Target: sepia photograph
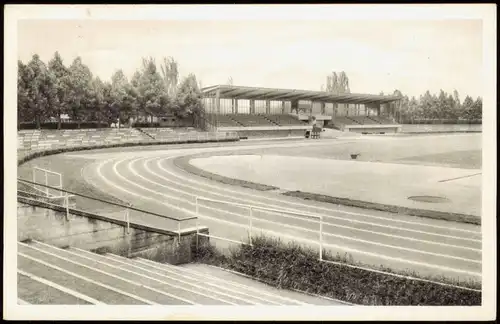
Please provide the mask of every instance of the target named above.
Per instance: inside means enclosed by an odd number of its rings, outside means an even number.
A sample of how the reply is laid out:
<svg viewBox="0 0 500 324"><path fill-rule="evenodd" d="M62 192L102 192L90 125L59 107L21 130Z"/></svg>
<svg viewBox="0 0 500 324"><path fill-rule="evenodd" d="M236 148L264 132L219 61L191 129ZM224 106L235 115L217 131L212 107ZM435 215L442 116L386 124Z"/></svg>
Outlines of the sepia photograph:
<svg viewBox="0 0 500 324"><path fill-rule="evenodd" d="M314 5L9 5L5 7L4 152L4 238L4 319L274 319L334 320L338 319L437 320L496 319L496 7L492 5Z"/></svg>

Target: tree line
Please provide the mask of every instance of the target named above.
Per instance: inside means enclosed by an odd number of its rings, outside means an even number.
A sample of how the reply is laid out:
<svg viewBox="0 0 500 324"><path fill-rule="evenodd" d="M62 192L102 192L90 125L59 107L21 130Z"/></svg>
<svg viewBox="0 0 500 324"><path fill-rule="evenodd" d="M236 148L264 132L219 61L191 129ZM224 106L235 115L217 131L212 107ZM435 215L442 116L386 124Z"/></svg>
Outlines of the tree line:
<svg viewBox="0 0 500 324"><path fill-rule="evenodd" d="M178 63L172 57L164 58L159 70L154 58L142 58L142 66L135 72L129 81L121 69L115 71L109 81L105 81L94 75L80 57L76 57L69 66L65 66L60 55L57 51L46 65L36 53L26 65L18 59L18 129L22 123L34 123L36 128L41 128L42 124L51 121L57 122L57 129L61 129L62 115L68 115L72 123L76 123L79 129L82 123L94 123L108 125L119 122L125 125L132 117L147 116L159 116L170 113L180 119L192 119L196 126L201 126L203 118L202 94L195 75L191 74L179 81Z"/></svg>
<svg viewBox="0 0 500 324"><path fill-rule="evenodd" d="M457 90L453 91L453 94L448 94L442 90L437 94L432 94L428 91L416 98L403 95L400 90L395 90L393 94L402 98L401 102L396 107L395 113L399 123L408 123L425 122L431 120L445 122L473 121L478 122L482 119L482 99L480 96L475 100L471 97L467 95L462 103ZM324 91L339 94L346 93L350 93L349 79L346 73L343 71L339 73L333 72L327 76L326 85L321 85L321 90ZM385 95L382 91L380 94Z"/></svg>
<svg viewBox="0 0 500 324"><path fill-rule="evenodd" d="M430 120L441 121L450 123L457 122L472 122L479 123L482 119L482 98L478 97L475 101L471 96L467 95L463 101L460 100L458 91L454 90L452 95L440 89L439 94L431 94L430 91L427 91L417 99L413 95L410 99L407 95L403 95L400 90L395 90L393 94L402 98L400 103L396 107L396 117L399 123L420 123Z"/></svg>

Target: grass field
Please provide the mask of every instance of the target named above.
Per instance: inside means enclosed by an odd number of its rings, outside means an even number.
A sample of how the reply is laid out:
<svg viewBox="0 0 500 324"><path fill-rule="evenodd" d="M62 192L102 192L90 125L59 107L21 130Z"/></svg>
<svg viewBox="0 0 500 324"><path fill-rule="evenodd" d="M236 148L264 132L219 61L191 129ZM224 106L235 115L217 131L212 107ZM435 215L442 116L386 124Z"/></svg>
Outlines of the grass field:
<svg viewBox="0 0 500 324"><path fill-rule="evenodd" d="M441 135L390 137L365 137L367 140L354 140L341 144L329 146L315 146L296 148L272 148L259 150L260 154L283 155L345 160L351 160L350 154L360 154L357 159L361 161L397 163L409 164L436 165L468 169L481 169L481 159L482 139L481 134L458 134L454 135ZM255 151L243 151L239 154L255 154Z"/></svg>

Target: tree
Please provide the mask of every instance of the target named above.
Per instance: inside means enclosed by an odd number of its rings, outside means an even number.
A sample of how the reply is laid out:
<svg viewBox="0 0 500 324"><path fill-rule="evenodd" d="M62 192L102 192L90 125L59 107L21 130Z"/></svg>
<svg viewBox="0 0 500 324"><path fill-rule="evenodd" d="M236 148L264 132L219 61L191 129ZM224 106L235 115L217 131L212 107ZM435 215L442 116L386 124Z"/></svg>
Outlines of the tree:
<svg viewBox="0 0 500 324"><path fill-rule="evenodd" d="M145 115L158 115L167 112L170 102L164 85L164 81L157 70L155 61L153 58L143 59L143 66L138 83L137 92L138 90L138 95L137 100L139 108Z"/></svg>
<svg viewBox="0 0 500 324"><path fill-rule="evenodd" d="M338 89L337 93L350 93L349 80L345 72L343 71L342 71L339 76L338 81Z"/></svg>
<svg viewBox="0 0 500 324"><path fill-rule="evenodd" d="M55 92L54 77L48 74L46 65L42 62L36 53L23 71L24 75L28 81L25 94L30 112L34 118L37 128L41 128L41 122L50 117L52 112L51 111L52 104L55 98Z"/></svg>
<svg viewBox="0 0 500 324"><path fill-rule="evenodd" d="M106 118L105 119L106 114L105 110L107 109L106 104L104 96L104 84L99 77L95 77L97 78L92 79L90 86L89 92L88 105L88 119L92 121L96 121L99 123L103 122Z"/></svg>
<svg viewBox="0 0 500 324"><path fill-rule="evenodd" d="M443 119L452 119L454 118L453 109L453 103L448 100L448 95L441 89L438 97L437 106L437 112L438 118Z"/></svg>
<svg viewBox="0 0 500 324"><path fill-rule="evenodd" d="M459 94L457 90L454 90L453 93L453 105L454 115L456 119L461 118L461 117L463 114L463 108L461 103L460 100Z"/></svg>
<svg viewBox="0 0 500 324"><path fill-rule="evenodd" d="M233 85L234 84L233 80L234 79L230 76L227 81L227 85Z"/></svg>
<svg viewBox="0 0 500 324"><path fill-rule="evenodd" d="M189 74L180 84L177 91L177 95L175 99L174 108L174 114L181 118L192 117L194 122L198 127L203 127L202 123L204 119L204 113L202 101L202 94L197 82L195 74Z"/></svg>
<svg viewBox="0 0 500 324"><path fill-rule="evenodd" d="M69 74L68 81L69 87L67 104L68 102L68 111L71 119L77 122L79 128L82 121L89 118L91 88L92 80L92 74L89 68L83 64L81 58L77 57L72 63L69 68Z"/></svg>
<svg viewBox="0 0 500 324"><path fill-rule="evenodd" d="M18 69L17 92L17 107L18 125L18 129L21 122L31 121L34 120L33 112L30 108L29 96L28 92L29 82L30 82L29 77L27 73L27 67L22 61L18 60Z"/></svg>
<svg viewBox="0 0 500 324"><path fill-rule="evenodd" d="M473 119L477 120L482 119L482 98L480 97L478 97L476 101L474 103L472 107L472 119Z"/></svg>
<svg viewBox="0 0 500 324"><path fill-rule="evenodd" d="M48 66L48 70L54 77L56 92L56 97L54 101L54 105L53 109L56 113L57 122L58 122L57 128L60 129L61 127L61 114L66 113L66 105L68 90L68 81L69 73L68 69L64 65L60 54L56 51L53 58L49 61Z"/></svg>
<svg viewBox="0 0 500 324"><path fill-rule="evenodd" d="M132 88L122 70L120 69L113 74L111 78L111 83L109 86L109 110L108 117L111 122L118 122L120 125L123 121L131 119L129 118L137 115L136 106L137 108L136 101L137 93ZM138 73L134 75L134 83L138 83L141 75Z"/></svg>
<svg viewBox="0 0 500 324"><path fill-rule="evenodd" d="M473 99L469 96L467 95L464 100L463 105L462 103L463 109L463 116L462 114L463 119L470 120L474 119L474 103Z"/></svg>
<svg viewBox="0 0 500 324"><path fill-rule="evenodd" d="M164 81L167 94L171 97L175 96L175 92L177 88L178 84L179 75L178 68L178 63L171 57L167 57L169 58L164 57L163 61L163 65L161 65L161 69L162 75Z"/></svg>

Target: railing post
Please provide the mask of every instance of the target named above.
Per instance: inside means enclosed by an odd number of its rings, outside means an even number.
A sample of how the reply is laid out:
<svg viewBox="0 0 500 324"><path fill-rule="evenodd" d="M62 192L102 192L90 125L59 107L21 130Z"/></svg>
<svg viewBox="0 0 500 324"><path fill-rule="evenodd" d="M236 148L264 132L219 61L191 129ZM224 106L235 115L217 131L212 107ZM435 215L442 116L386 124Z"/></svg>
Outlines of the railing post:
<svg viewBox="0 0 500 324"><path fill-rule="evenodd" d="M320 247L319 256L319 260L321 261L323 260L322 255L323 251L323 237L322 233L323 229L323 225L322 216L320 216L320 221L319 238L319 249Z"/></svg>
<svg viewBox="0 0 500 324"><path fill-rule="evenodd" d="M65 203L66 213L66 221L69 221L69 198L67 192L64 199Z"/></svg>
<svg viewBox="0 0 500 324"><path fill-rule="evenodd" d="M45 178L46 192L46 196L49 197L49 193L48 182L48 174L45 170Z"/></svg>
<svg viewBox="0 0 500 324"><path fill-rule="evenodd" d="M199 223L197 218L196 220L196 249L197 253L199 249Z"/></svg>
<svg viewBox="0 0 500 324"><path fill-rule="evenodd" d="M199 221L198 223L199 217L199 205L198 198L196 195L195 200L195 206L196 224L196 247L198 251L199 245Z"/></svg>
<svg viewBox="0 0 500 324"><path fill-rule="evenodd" d="M182 221L178 220L178 245L180 245L181 241L181 222Z"/></svg>
<svg viewBox="0 0 500 324"><path fill-rule="evenodd" d="M126 213L125 217L126 215L127 231L127 235L131 234L130 233L130 224L129 215L130 209L128 208L126 209ZM131 204L129 204L129 207L131 207Z"/></svg>
<svg viewBox="0 0 500 324"><path fill-rule="evenodd" d="M40 189L36 187L36 168L34 168L33 171L33 181L34 185L33 185L36 190L38 190Z"/></svg>
<svg viewBox="0 0 500 324"><path fill-rule="evenodd" d="M249 224L249 241L251 247L252 245L252 233L253 211L253 207L250 207Z"/></svg>

